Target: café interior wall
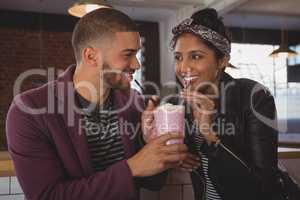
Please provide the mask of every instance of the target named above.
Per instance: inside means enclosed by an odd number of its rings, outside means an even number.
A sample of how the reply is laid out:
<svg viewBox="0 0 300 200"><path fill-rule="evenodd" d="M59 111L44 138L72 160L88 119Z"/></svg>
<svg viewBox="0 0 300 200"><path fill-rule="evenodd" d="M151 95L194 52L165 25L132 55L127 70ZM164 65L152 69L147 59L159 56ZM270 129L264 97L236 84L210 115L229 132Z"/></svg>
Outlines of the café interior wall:
<svg viewBox="0 0 300 200"><path fill-rule="evenodd" d="M163 96L171 93L175 92L175 88L167 86L167 84L171 82L175 82L176 79L175 74L175 70L173 58L173 53L170 48L169 44L172 37L172 28L181 21L186 18L192 13L196 10L200 9L199 7L185 6L181 8L170 13L169 16L161 20L159 20L159 25L160 47L160 82L162 86L162 91L161 91Z"/></svg>

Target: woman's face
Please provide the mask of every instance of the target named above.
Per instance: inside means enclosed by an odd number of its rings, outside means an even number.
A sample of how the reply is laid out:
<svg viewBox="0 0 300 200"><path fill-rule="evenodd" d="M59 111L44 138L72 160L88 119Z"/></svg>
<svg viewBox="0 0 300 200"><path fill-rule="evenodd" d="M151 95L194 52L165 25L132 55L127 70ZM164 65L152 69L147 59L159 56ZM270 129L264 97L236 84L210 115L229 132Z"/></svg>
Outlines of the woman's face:
<svg viewBox="0 0 300 200"><path fill-rule="evenodd" d="M176 75L181 83L185 86L188 85L189 88L195 89L206 88L206 90L209 83L216 84L219 73L224 65L223 60L217 60L214 51L210 48L200 39L196 36L189 33L187 33L180 36L177 40L174 52L174 56L176 69Z"/></svg>

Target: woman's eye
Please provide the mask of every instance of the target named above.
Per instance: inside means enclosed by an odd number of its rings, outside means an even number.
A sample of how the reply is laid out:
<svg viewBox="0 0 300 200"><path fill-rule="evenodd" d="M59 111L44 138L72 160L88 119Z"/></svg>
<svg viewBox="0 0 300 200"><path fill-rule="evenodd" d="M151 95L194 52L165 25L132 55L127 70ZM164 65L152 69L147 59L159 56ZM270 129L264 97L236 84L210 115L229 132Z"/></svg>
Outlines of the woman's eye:
<svg viewBox="0 0 300 200"><path fill-rule="evenodd" d="M195 59L197 60L203 57L200 55L194 54L196 55L192 55L192 59Z"/></svg>

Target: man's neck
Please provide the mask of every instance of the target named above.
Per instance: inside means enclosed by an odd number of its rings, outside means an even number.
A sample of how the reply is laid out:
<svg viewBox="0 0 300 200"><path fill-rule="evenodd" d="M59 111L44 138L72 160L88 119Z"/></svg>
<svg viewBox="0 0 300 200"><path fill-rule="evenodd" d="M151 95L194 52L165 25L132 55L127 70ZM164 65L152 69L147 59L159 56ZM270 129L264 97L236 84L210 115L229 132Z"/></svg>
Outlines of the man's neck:
<svg viewBox="0 0 300 200"><path fill-rule="evenodd" d="M74 87L78 94L88 101L95 104L102 105L105 101L109 95L111 89L104 84L100 84L100 80L93 73L90 73L94 75L91 76L86 70L78 69L76 69L74 74L73 77L73 81ZM89 85L85 86L84 85L85 81ZM91 88L86 86L90 86L90 83L93 87Z"/></svg>

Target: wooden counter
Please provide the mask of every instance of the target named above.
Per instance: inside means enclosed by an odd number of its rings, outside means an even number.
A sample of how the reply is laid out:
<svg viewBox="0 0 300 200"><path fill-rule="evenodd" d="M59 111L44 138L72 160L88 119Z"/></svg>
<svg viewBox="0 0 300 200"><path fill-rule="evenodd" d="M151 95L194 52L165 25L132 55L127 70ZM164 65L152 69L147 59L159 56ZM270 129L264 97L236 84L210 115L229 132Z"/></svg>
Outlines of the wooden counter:
<svg viewBox="0 0 300 200"><path fill-rule="evenodd" d="M279 147L278 150L278 159L300 159L300 148L291 148Z"/></svg>
<svg viewBox="0 0 300 200"><path fill-rule="evenodd" d="M2 177L15 176L13 164L11 159L7 151L0 151L0 177ZM300 159L300 148L285 148L279 147L278 150L278 158L281 159Z"/></svg>
<svg viewBox="0 0 300 200"><path fill-rule="evenodd" d="M14 169L13 164L9 155L8 152L4 151L0 151L0 177L2 177L15 176L14 171Z"/></svg>

